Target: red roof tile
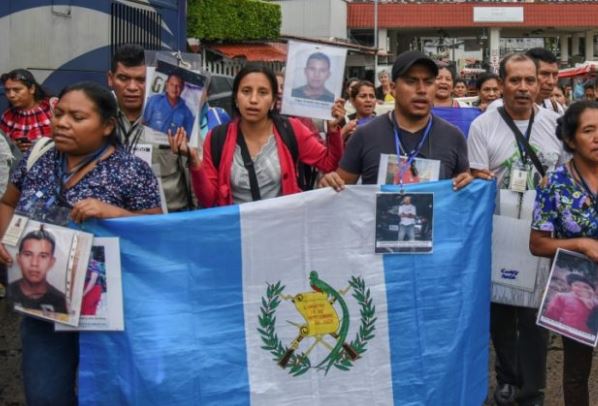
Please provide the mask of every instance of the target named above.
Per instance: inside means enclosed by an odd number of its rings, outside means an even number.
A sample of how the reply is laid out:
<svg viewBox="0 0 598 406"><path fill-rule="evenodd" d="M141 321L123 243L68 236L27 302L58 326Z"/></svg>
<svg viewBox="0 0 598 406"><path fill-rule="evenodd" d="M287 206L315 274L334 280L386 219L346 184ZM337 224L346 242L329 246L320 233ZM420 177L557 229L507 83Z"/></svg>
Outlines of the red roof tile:
<svg viewBox="0 0 598 406"><path fill-rule="evenodd" d="M286 61L287 53L287 44L271 43L249 43L247 44L216 44L206 46L210 49L231 59L236 58L242 58L248 61L253 62L259 61L264 62L282 62Z"/></svg>

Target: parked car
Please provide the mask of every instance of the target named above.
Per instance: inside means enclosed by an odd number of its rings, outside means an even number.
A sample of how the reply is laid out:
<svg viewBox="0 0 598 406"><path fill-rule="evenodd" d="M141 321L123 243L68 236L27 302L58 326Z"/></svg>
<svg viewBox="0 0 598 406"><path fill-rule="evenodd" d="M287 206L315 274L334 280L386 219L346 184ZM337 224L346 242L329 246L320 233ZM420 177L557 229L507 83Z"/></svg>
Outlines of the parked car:
<svg viewBox="0 0 598 406"><path fill-rule="evenodd" d="M232 88L234 78L231 76L217 74L213 74L211 77L210 84L208 90L208 102L211 107L219 107L225 109L232 118L233 108Z"/></svg>

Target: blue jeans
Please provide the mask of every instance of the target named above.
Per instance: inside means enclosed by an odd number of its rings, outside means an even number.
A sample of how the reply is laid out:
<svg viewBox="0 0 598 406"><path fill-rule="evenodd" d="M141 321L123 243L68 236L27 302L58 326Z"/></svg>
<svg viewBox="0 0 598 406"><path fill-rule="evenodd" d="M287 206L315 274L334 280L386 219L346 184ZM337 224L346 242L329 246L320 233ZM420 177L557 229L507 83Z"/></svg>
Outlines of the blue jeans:
<svg viewBox="0 0 598 406"><path fill-rule="evenodd" d="M408 241L414 241L415 239L415 225L413 224L411 225L399 225L399 228L398 241L404 241L406 235Z"/></svg>
<svg viewBox="0 0 598 406"><path fill-rule="evenodd" d="M54 332L54 323L42 321L29 317L23 317L21 324L21 336L23 352L22 359L22 370L27 406L63 406L77 405L77 400L75 389L79 353L78 342L79 333Z"/></svg>

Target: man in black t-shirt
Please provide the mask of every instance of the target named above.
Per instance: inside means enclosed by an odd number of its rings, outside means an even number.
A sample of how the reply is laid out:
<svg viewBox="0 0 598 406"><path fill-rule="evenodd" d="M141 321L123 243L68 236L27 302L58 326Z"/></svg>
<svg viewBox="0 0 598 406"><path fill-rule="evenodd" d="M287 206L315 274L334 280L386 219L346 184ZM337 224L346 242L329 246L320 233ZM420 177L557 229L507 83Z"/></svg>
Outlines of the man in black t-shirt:
<svg viewBox="0 0 598 406"><path fill-rule="evenodd" d="M22 278L10 284L8 290L9 296L13 302L27 309L39 310L60 313L67 313L65 295L46 280L48 272L52 269L56 261L54 254L55 248L55 239L48 231L40 230L27 233L19 243L19 251L16 257L17 263L22 273Z"/></svg>
<svg viewBox="0 0 598 406"><path fill-rule="evenodd" d="M460 130L439 117L433 117L431 112L435 90L435 81L438 71L435 62L419 51L407 51L398 56L392 68L392 78L394 86L395 109L390 113L381 115L358 129L349 141L337 171L326 174L320 182L320 186L330 186L340 191L346 184L355 184L361 175L363 184L376 184L381 154L395 154L408 155L414 151L416 157L440 161L439 179L453 179L453 187L459 190L474 179L470 176L466 140Z"/></svg>

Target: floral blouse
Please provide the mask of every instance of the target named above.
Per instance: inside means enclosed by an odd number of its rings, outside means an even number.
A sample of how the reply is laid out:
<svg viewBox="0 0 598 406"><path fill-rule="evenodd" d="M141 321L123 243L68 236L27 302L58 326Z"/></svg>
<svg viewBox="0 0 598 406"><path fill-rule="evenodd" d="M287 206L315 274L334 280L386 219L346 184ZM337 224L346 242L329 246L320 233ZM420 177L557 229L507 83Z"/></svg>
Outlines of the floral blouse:
<svg viewBox="0 0 598 406"><path fill-rule="evenodd" d="M555 238L566 238L589 237L598 238L598 212L590 197L584 189L572 176L565 165L561 165L550 173L546 185L538 186L533 215L532 229L554 233Z"/></svg>
<svg viewBox="0 0 598 406"><path fill-rule="evenodd" d="M90 198L95 198L103 202L132 211L138 211L160 207L160 198L158 183L149 166L142 160L128 153L121 148L117 148L110 156L100 162L75 185L65 190L60 190L58 186L59 181L57 170L60 161L57 149L51 149L40 157L28 172L26 168L29 152L24 155L11 176L10 181L20 192L20 198L16 209L18 213L25 214L33 218L41 219L36 213L40 210L48 209L61 202L68 207L83 199Z"/></svg>

